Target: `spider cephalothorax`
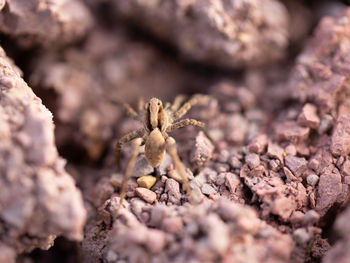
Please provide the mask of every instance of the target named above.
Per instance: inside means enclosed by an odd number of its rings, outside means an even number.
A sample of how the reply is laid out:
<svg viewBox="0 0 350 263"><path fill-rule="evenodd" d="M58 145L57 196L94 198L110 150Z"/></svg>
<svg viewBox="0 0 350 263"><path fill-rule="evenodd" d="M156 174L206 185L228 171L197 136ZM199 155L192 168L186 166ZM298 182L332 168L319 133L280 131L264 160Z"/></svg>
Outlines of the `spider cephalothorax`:
<svg viewBox="0 0 350 263"><path fill-rule="evenodd" d="M146 105L140 100L138 113L127 104L123 104L129 116L139 121L143 124L142 128L131 132L124 136L117 142L116 153L117 162L119 163L119 158L122 145L133 140L133 148L131 157L127 167L126 174L123 181L120 196L120 205L124 199L127 183L132 173L136 158L139 152L139 146L145 145L145 156L149 164L153 167L158 167L163 159L167 148L170 155L174 163L175 168L181 177L187 192L191 197L191 193L184 167L177 153L175 139L169 136L167 133L180 128L190 125L204 127L204 123L193 119L185 119L177 121L195 104L208 101L209 97L202 95L196 95L187 102L183 104L185 97L181 96L176 97L172 105L168 103L164 106L158 98L152 98Z"/></svg>

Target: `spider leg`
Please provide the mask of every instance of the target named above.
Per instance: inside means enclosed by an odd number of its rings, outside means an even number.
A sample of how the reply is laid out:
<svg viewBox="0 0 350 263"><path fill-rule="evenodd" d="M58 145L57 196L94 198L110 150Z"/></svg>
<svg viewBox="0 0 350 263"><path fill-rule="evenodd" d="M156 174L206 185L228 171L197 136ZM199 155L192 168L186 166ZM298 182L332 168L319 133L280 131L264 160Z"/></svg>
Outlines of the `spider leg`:
<svg viewBox="0 0 350 263"><path fill-rule="evenodd" d="M197 95L195 96L194 96L187 102L178 110L174 113L173 118L174 116L174 120L176 120L180 118L185 114L187 113L190 108L196 104L200 104L205 103L210 99L210 97L206 95Z"/></svg>
<svg viewBox="0 0 350 263"><path fill-rule="evenodd" d="M136 120L139 120L139 117L137 113L129 104L125 103L122 104L122 105L125 110L127 115L132 118Z"/></svg>
<svg viewBox="0 0 350 263"><path fill-rule="evenodd" d="M143 98L141 98L143 97L139 98L138 103L138 111L141 112L144 110L145 103Z"/></svg>
<svg viewBox="0 0 350 263"><path fill-rule="evenodd" d="M174 112L178 110L183 102L186 98L186 96L184 95L179 95L177 96L176 96L173 103L170 108L170 110Z"/></svg>
<svg viewBox="0 0 350 263"><path fill-rule="evenodd" d="M139 148L141 145L143 141L143 139L141 138L137 138L133 140L132 144L133 148L132 147L132 152L126 171L125 176L122 182L120 193L120 200L119 205L117 209L117 212L119 212L119 210L125 197L126 190L128 181L130 178L132 174L134 167L136 159L139 153Z"/></svg>
<svg viewBox="0 0 350 263"><path fill-rule="evenodd" d="M177 129L187 126L191 125L196 126L203 128L206 125L202 122L198 121L194 119L191 119L187 118L172 124L173 125L168 126L166 131L169 132L170 132Z"/></svg>
<svg viewBox="0 0 350 263"><path fill-rule="evenodd" d="M178 155L176 147L176 142L174 138L172 137L168 137L166 140L166 142L169 154L170 155L172 159L176 170L182 178L182 182L185 187L187 193L189 197L189 199L192 203L192 192L189 183L187 175L185 171L185 168Z"/></svg>
<svg viewBox="0 0 350 263"><path fill-rule="evenodd" d="M168 102L166 102L164 106L164 109L167 110L171 107L171 104Z"/></svg>
<svg viewBox="0 0 350 263"><path fill-rule="evenodd" d="M133 131L125 135L117 142L115 156L118 169L120 166L120 154L122 146L126 143L138 137L142 137L144 134L144 128L140 128L140 129Z"/></svg>

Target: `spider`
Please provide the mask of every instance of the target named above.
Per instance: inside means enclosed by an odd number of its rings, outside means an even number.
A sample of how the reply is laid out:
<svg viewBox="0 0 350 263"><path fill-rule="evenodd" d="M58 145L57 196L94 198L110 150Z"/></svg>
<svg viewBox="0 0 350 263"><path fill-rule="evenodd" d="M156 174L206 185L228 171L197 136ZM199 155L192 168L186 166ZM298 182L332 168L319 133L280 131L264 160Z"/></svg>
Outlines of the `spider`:
<svg viewBox="0 0 350 263"><path fill-rule="evenodd" d="M203 95L198 95L194 96L184 104L186 96L180 95L175 98L172 105L167 102L164 107L161 100L153 98L146 104L140 99L138 109L138 113L128 104L124 103L123 106L129 116L143 124L142 128L131 132L122 137L117 143L116 148L116 157L118 168L119 166L120 154L122 146L127 142L132 141L132 152L121 187L119 208L125 197L126 189L128 181L132 174L136 159L139 153L139 147L145 145L145 156L148 163L154 168L158 167L161 163L165 154L166 148L173 161L176 170L181 177L186 191L191 202L191 191L185 169L178 155L176 147L176 142L174 138L169 136L168 133L180 128L190 125L197 126L203 128L205 123L192 119L185 119L177 121L194 105L200 103L208 102L209 96Z"/></svg>

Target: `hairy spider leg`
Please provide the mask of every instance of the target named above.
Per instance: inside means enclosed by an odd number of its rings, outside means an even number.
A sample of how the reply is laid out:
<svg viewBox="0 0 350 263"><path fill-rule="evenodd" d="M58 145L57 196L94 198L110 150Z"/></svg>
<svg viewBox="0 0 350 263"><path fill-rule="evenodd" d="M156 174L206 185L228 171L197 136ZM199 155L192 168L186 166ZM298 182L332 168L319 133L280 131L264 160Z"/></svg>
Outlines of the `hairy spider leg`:
<svg viewBox="0 0 350 263"><path fill-rule="evenodd" d="M201 104L207 102L210 98L209 96L205 95L195 95L178 110L173 114L174 121L180 118L187 113L190 108L196 104Z"/></svg>
<svg viewBox="0 0 350 263"><path fill-rule="evenodd" d="M132 118L136 120L140 120L139 117L139 116L135 110L128 104L127 103L123 103L122 105L124 109L125 110L127 115Z"/></svg>
<svg viewBox="0 0 350 263"><path fill-rule="evenodd" d="M185 168L178 155L176 147L176 142L174 138L173 137L169 137L166 139L166 143L168 150L169 154L171 157L173 161L176 171L178 172L182 179L182 182L189 197L190 202L194 201L193 200L192 196L192 192L189 184L188 177L185 171Z"/></svg>
<svg viewBox="0 0 350 263"><path fill-rule="evenodd" d="M198 121L194 119L191 119L187 118L172 124L168 126L168 127L166 131L169 132L173 131L177 129L185 127L190 125L195 126L197 126L202 128L206 125L202 122Z"/></svg>
<svg viewBox="0 0 350 263"><path fill-rule="evenodd" d="M138 100L138 111L141 112L144 110L145 104L144 100L141 96Z"/></svg>
<svg viewBox="0 0 350 263"><path fill-rule="evenodd" d="M176 96L174 100L172 106L171 104L170 110L174 112L178 110L183 102L185 101L187 96L183 95L180 95Z"/></svg>
<svg viewBox="0 0 350 263"><path fill-rule="evenodd" d="M120 192L120 198L119 205L117 209L117 213L118 213L123 201L124 200L128 182L132 174L135 164L136 159L139 153L139 148L142 144L143 140L142 138L137 138L132 141L132 152L126 171L126 173L123 179Z"/></svg>
<svg viewBox="0 0 350 263"><path fill-rule="evenodd" d="M144 128L140 128L140 129L131 132L125 135L117 142L115 156L118 169L119 167L120 169L120 155L122 146L126 143L138 137L142 137L144 134Z"/></svg>

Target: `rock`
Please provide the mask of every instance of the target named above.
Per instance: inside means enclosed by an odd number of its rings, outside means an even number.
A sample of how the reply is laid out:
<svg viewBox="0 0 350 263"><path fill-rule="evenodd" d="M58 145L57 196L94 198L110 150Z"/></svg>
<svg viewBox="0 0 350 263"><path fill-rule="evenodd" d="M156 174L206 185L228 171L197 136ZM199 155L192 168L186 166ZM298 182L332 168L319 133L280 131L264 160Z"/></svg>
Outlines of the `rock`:
<svg viewBox="0 0 350 263"><path fill-rule="evenodd" d="M312 225L316 224L319 220L320 219L320 215L315 211L314 210L310 210L306 212L303 218L303 220L302 220L304 225Z"/></svg>
<svg viewBox="0 0 350 263"><path fill-rule="evenodd" d="M283 167L283 171L286 177L289 182L292 181L298 181L298 179L287 167Z"/></svg>
<svg viewBox="0 0 350 263"><path fill-rule="evenodd" d="M347 263L349 259L350 255L350 251L348 248L350 244L350 238L349 240L350 232L349 226L350 214L350 209L349 207L337 217L334 225L334 229L340 238L339 237L337 241L332 247L328 246L328 250L323 258L322 263Z"/></svg>
<svg viewBox="0 0 350 263"><path fill-rule="evenodd" d="M44 0L36 1L30 0L23 2L17 0L13 1L6 1L7 7L1 11L0 18L1 23L0 31L16 39L24 46L31 46L38 44L48 47L54 45L68 44L78 39L83 37L86 32L92 25L92 17L88 10L81 1L75 0L54 1L49 4ZM12 23L15 19L16 23Z"/></svg>
<svg viewBox="0 0 350 263"><path fill-rule="evenodd" d="M155 202L156 200L156 193L148 189L141 187L139 187L135 189L136 196L137 195L141 198L147 202L151 204Z"/></svg>
<svg viewBox="0 0 350 263"><path fill-rule="evenodd" d="M237 96L239 101L241 105L244 110L247 110L251 108L255 105L255 96L249 89L245 88L238 88L237 91Z"/></svg>
<svg viewBox="0 0 350 263"><path fill-rule="evenodd" d="M306 179L308 184L314 187L318 182L319 181L319 177L315 174L311 174L307 176Z"/></svg>
<svg viewBox="0 0 350 263"><path fill-rule="evenodd" d="M307 232L305 228L298 228L293 232L293 236L297 243L301 245L305 245L310 241L311 237L309 233Z"/></svg>
<svg viewBox="0 0 350 263"><path fill-rule="evenodd" d="M333 16L325 16L321 21L315 30L313 37L306 46L303 52L298 56L297 63L290 77L289 83L289 87L294 96L302 102L309 101L317 105L320 116L332 112L336 112L339 107L339 103L344 98L339 98L346 94L348 74L349 73L347 55L349 51L349 46L343 44L343 39L348 39L349 35L348 31L349 25L346 21L349 19L349 11L345 8L340 10ZM329 124L322 124L322 120L318 132L321 134L325 133Z"/></svg>
<svg viewBox="0 0 350 263"><path fill-rule="evenodd" d="M231 193L235 193L236 190L238 185L241 183L240 178L235 174L228 172L225 177L226 179L225 185L228 187Z"/></svg>
<svg viewBox="0 0 350 263"><path fill-rule="evenodd" d="M333 117L330 115L327 114L323 116L321 120L320 124L317 131L318 131L318 135L319 133L320 135L325 133L332 127L333 121Z"/></svg>
<svg viewBox="0 0 350 263"><path fill-rule="evenodd" d="M175 204L180 204L181 198L180 187L178 182L172 179L167 179L165 183L165 191L168 195L168 202Z"/></svg>
<svg viewBox="0 0 350 263"><path fill-rule="evenodd" d="M218 157L217 161L223 163L227 163L229 159L230 155L230 152L227 150L221 150Z"/></svg>
<svg viewBox="0 0 350 263"><path fill-rule="evenodd" d="M295 145L291 144L289 144L285 149L286 154L288 155L295 156L297 153L297 147L296 149Z"/></svg>
<svg viewBox="0 0 350 263"><path fill-rule="evenodd" d="M350 116L343 115L338 117L332 136L331 147L332 154L336 156L342 155L343 156L348 155L350 152Z"/></svg>
<svg viewBox="0 0 350 263"><path fill-rule="evenodd" d="M15 251L8 246L7 246L1 242L0 243L0 262L9 263L15 263L16 261L16 255Z"/></svg>
<svg viewBox="0 0 350 263"><path fill-rule="evenodd" d="M249 124L246 118L239 113L236 113L228 116L226 121L227 123L225 134L226 134L226 139L230 142L240 145L245 141L247 132L248 132L249 128Z"/></svg>
<svg viewBox="0 0 350 263"><path fill-rule="evenodd" d="M324 216L327 211L333 206L337 199L340 194L341 194L342 190L341 178L340 174L328 173L320 175L320 178L318 186L318 196L316 206L316 211L322 216Z"/></svg>
<svg viewBox="0 0 350 263"><path fill-rule="evenodd" d="M145 2L133 0L127 3L118 1L113 3L117 12L115 16L131 19L136 24L141 20L140 26L147 31L175 46L182 56L187 59L215 66L233 68L249 66L257 66L281 58L288 43L288 12L281 3L271 0L256 1L247 0L237 3L226 3L222 1L214 2L206 1L178 2L173 0L166 5L160 2L150 5ZM249 25L242 30L236 26L243 23Z"/></svg>
<svg viewBox="0 0 350 263"><path fill-rule="evenodd" d="M217 191L209 184L203 184L203 186L201 188L202 193L208 195L215 194Z"/></svg>
<svg viewBox="0 0 350 263"><path fill-rule="evenodd" d="M0 242L10 248L3 251L9 258L12 250L17 254L30 251L36 248L48 249L52 245L56 236L61 235L73 240L81 240L83 236L83 229L86 218L86 214L81 193L77 188L73 179L65 170L65 160L59 157L55 144L54 127L52 115L21 77L19 70L6 56L4 51L0 46L0 160L0 189L1 187L0 208L1 221L0 226ZM1 12L0 17L4 17L4 8ZM14 1L6 4L12 6ZM2 22L0 27L7 26Z"/></svg>
<svg viewBox="0 0 350 263"><path fill-rule="evenodd" d="M290 217L292 213L296 208L296 201L289 197L282 196L274 201L273 206L271 212L274 214L280 216L285 222Z"/></svg>
<svg viewBox="0 0 350 263"><path fill-rule="evenodd" d="M110 198L115 189L113 188L116 187L120 187L122 182L122 178L120 177L117 179L116 175L111 175L113 176L109 179L106 177L102 178L98 181L93 189L89 192L87 197L92 203L95 207L100 207L106 200Z"/></svg>
<svg viewBox="0 0 350 263"><path fill-rule="evenodd" d="M193 163L196 168L197 169L198 169L204 166L204 164L212 158L214 147L210 140L208 139L202 131L200 131L196 137L195 142L195 144L190 157L191 163Z"/></svg>
<svg viewBox="0 0 350 263"><path fill-rule="evenodd" d="M308 103L304 105L304 106L301 113L300 114L297 121L300 125L308 127L312 129L317 129L320 123L320 120L317 114L317 108L315 105Z"/></svg>
<svg viewBox="0 0 350 263"><path fill-rule="evenodd" d="M266 147L267 143L267 135L265 134L260 134L253 139L248 146L248 150L253 153L257 153L258 154L263 152Z"/></svg>
<svg viewBox="0 0 350 263"><path fill-rule="evenodd" d="M154 229L149 229L148 232L147 236L147 240L145 243L145 244L151 253L160 253L163 249L166 244L166 238L164 232Z"/></svg>
<svg viewBox="0 0 350 263"><path fill-rule="evenodd" d="M273 172L274 171L277 172L279 170L280 166L280 161L277 159L273 159L269 161L269 166Z"/></svg>
<svg viewBox="0 0 350 263"><path fill-rule="evenodd" d="M279 141L288 141L292 143L296 144L303 141L308 137L310 129L307 127L302 127L298 126L296 122L290 121L285 121L287 122L279 123L277 124L275 130L276 135L276 139Z"/></svg>
<svg viewBox="0 0 350 263"><path fill-rule="evenodd" d="M256 153L252 153L247 155L246 154L245 161L248 165L250 169L253 169L260 165L260 162L259 155L255 154Z"/></svg>
<svg viewBox="0 0 350 263"><path fill-rule="evenodd" d="M283 165L284 161L283 157L285 153L283 149L277 144L273 143L270 142L268 145L267 155L270 157L271 157L278 159Z"/></svg>
<svg viewBox="0 0 350 263"><path fill-rule="evenodd" d="M228 226L224 224L224 223L217 215L213 214L211 214L201 220L201 225L202 223L208 234L208 240L210 248L214 250L217 253L223 253L228 248L229 244L229 235Z"/></svg>
<svg viewBox="0 0 350 263"><path fill-rule="evenodd" d="M295 225L300 225L302 221L302 220L304 217L304 213L300 211L294 211L290 217L290 221L293 225L297 226Z"/></svg>
<svg viewBox="0 0 350 263"><path fill-rule="evenodd" d="M242 167L242 163L241 162L237 157L238 156L234 156L234 155L229 158L229 163L232 167L233 168L234 168L238 169Z"/></svg>
<svg viewBox="0 0 350 263"><path fill-rule="evenodd" d="M215 184L219 186L224 184L226 179L226 173L220 173L217 177L215 181Z"/></svg>
<svg viewBox="0 0 350 263"><path fill-rule="evenodd" d="M164 219L162 223L162 229L167 232L169 233L176 234L180 232L183 228L183 223L181 218L179 217L168 217Z"/></svg>
<svg viewBox="0 0 350 263"><path fill-rule="evenodd" d="M350 176L350 159L348 159L343 163L342 170L342 174L345 176Z"/></svg>
<svg viewBox="0 0 350 263"><path fill-rule="evenodd" d="M149 174L153 172L154 170L154 168L149 164L148 163L146 157L142 154L137 157L133 171L131 176L134 177L141 177Z"/></svg>
<svg viewBox="0 0 350 263"><path fill-rule="evenodd" d="M149 189L156 183L156 177L150 175L146 175L146 176L139 177L137 180L138 185L139 187L143 187Z"/></svg>
<svg viewBox="0 0 350 263"><path fill-rule="evenodd" d="M300 177L306 172L308 163L305 158L301 158L289 155L285 157L285 165L292 171L295 176Z"/></svg>
<svg viewBox="0 0 350 263"><path fill-rule="evenodd" d="M197 176L196 175L192 181L191 179L190 185L193 186L201 187L203 184L207 182L208 173L209 174L210 174L214 177L218 176L217 175L217 172L214 170L210 168L204 168Z"/></svg>

